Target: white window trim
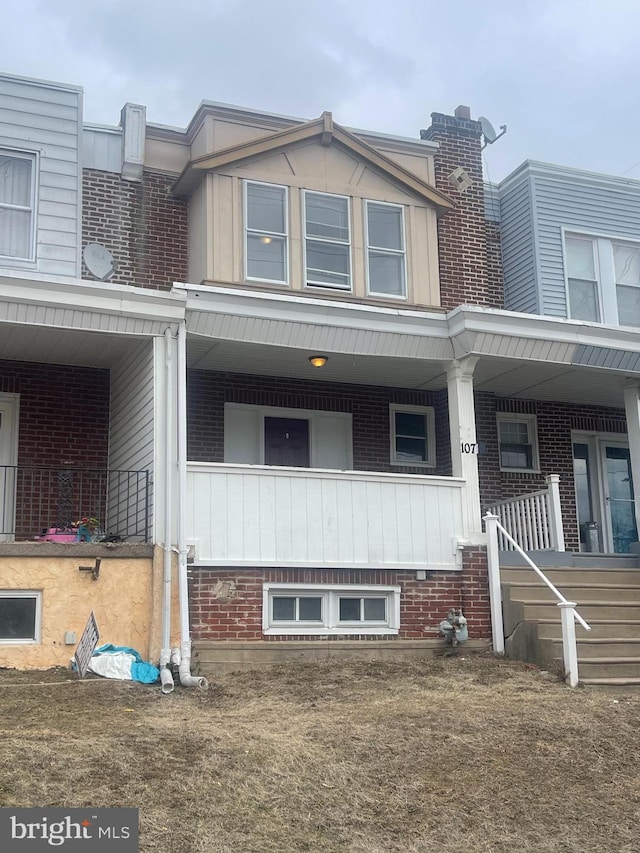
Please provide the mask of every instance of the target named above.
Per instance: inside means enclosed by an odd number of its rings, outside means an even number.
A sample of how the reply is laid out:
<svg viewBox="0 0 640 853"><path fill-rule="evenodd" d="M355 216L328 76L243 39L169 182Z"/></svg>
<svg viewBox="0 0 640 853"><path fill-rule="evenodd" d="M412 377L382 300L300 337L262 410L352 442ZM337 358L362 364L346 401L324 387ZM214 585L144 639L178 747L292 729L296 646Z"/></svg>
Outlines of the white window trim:
<svg viewBox="0 0 640 853"><path fill-rule="evenodd" d="M432 468L436 467L435 411L433 407L397 404L389 404L390 433L390 461L393 466ZM396 458L396 433L395 416L396 412L418 413L426 416L427 432L426 438L428 458L423 462L409 461Z"/></svg>
<svg viewBox="0 0 640 853"><path fill-rule="evenodd" d="M537 425L537 416L534 414L527 414L499 412L496 416L496 424L498 443L498 457L500 465L500 470L505 472L526 473L540 473ZM512 467L503 467L501 460L500 422L524 422L528 424L528 432L532 450L532 467L528 468Z"/></svg>
<svg viewBox="0 0 640 853"><path fill-rule="evenodd" d="M263 615L262 626L264 635L307 635L311 636L344 635L397 635L400 627L400 598L401 590L400 586L332 584L269 583L264 583L263 588ZM297 623L289 622L271 623L271 600L274 595L286 595L290 593L293 596L307 595L323 597L323 624L304 622ZM387 620L383 622L339 622L339 597L349 593L355 597L384 597L387 601Z"/></svg>
<svg viewBox="0 0 640 853"><path fill-rule="evenodd" d="M364 232L366 279L367 295L377 298L392 299L398 301L408 301L408 287L406 249L405 208L400 204L378 201L371 199L364 199ZM370 204L395 208L401 210L402 250L395 250L374 246L369 244L368 221ZM399 296L394 294L372 291L370 285L370 249L392 255L401 255L403 264L404 294Z"/></svg>
<svg viewBox="0 0 640 853"><path fill-rule="evenodd" d="M30 268L35 266L36 256L36 227L39 172L39 152L32 150L14 149L2 146L0 149L0 153L12 157L29 160L32 164L31 177L31 195L29 208L0 202L0 207L4 209L17 210L29 210L31 214L31 223L29 239L29 257L21 257L6 255L0 255L0 264Z"/></svg>
<svg viewBox="0 0 640 853"><path fill-rule="evenodd" d="M316 190L303 190L302 219L303 243L304 286L314 290L326 290L347 293L353 292L352 236L352 207L350 197L342 195L315 191ZM307 195L325 196L331 198L339 198L347 201L348 242L316 237L309 237L307 233ZM349 284L345 287L310 280L307 272L308 268L307 259L307 240L318 242L324 242L334 245L343 245L348 247L349 267Z"/></svg>
<svg viewBox="0 0 640 853"><path fill-rule="evenodd" d="M614 263L613 256L613 244L629 245L640 249L640 241L631 237L610 234L596 233L574 228L562 227L562 238L563 266L567 317L572 320L571 314L566 239L572 237L591 240L594 254L594 265L596 276L596 285L598 309L600 320L590 321L579 320L576 322L590 322L600 325L625 326L620 320L618 310ZM637 330L639 326L627 326Z"/></svg>
<svg viewBox="0 0 640 853"><path fill-rule="evenodd" d="M0 638L0 645L30 645L39 644L41 640L42 606L42 595L41 591L27 590L0 590L0 599L19 598L31 598L36 600L34 638L24 639Z"/></svg>
<svg viewBox="0 0 640 853"><path fill-rule="evenodd" d="M244 265L245 281L256 281L288 287L290 271L289 254L290 232L289 223L289 188L285 185L247 179L243 181L243 193ZM284 190L284 223L286 229L284 233L257 231L248 228L248 203L247 192L249 185L267 186ZM248 234L270 234L278 238L284 238L285 244L284 258L285 274L284 280L276 279L268 279L250 276L248 270Z"/></svg>

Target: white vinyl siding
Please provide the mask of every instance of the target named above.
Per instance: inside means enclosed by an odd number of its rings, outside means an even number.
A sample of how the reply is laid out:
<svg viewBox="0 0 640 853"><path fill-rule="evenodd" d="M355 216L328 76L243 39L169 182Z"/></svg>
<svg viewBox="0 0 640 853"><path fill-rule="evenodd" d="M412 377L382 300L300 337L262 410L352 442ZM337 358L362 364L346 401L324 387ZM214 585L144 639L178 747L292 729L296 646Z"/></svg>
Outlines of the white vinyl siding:
<svg viewBox="0 0 640 853"><path fill-rule="evenodd" d="M366 201L365 208L368 293L375 295L402 299L406 299L406 270L405 253L404 214L402 206L380 202Z"/></svg>
<svg viewBox="0 0 640 853"><path fill-rule="evenodd" d="M336 635L397 634L400 626L400 586L367 585L289 584L263 584L263 634L268 635Z"/></svg>
<svg viewBox="0 0 640 853"><path fill-rule="evenodd" d="M288 219L287 188L282 186L255 182L245 182L245 274L247 279L275 283L288 284Z"/></svg>
<svg viewBox="0 0 640 853"><path fill-rule="evenodd" d="M13 153L18 152L27 157L35 157L34 174L34 203L33 242L30 246L30 253L26 259L0 257L0 267L14 268L35 266L38 271L46 274L76 277L79 273L80 190L81 172L79 162L79 151L82 117L81 92L74 88L17 79L0 75L0 148Z"/></svg>
<svg viewBox="0 0 640 853"><path fill-rule="evenodd" d="M351 262L350 209L348 197L311 192L304 192L305 261L306 285L313 287L351 291Z"/></svg>

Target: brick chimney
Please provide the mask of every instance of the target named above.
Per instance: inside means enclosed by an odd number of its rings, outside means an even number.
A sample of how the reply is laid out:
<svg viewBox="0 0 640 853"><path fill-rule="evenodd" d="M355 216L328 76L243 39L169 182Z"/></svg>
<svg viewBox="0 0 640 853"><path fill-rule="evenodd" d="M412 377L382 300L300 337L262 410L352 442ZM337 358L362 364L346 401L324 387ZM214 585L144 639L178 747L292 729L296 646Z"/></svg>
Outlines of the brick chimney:
<svg viewBox="0 0 640 853"><path fill-rule="evenodd" d="M421 138L439 143L439 150L435 155L436 186L452 199L456 206L438 221L441 303L448 311L461 304L496 305L495 295L491 295L488 283L487 238L484 203L481 145L481 128L479 122L472 120L469 106L459 105L452 116L438 113L431 113L431 127L421 132Z"/></svg>

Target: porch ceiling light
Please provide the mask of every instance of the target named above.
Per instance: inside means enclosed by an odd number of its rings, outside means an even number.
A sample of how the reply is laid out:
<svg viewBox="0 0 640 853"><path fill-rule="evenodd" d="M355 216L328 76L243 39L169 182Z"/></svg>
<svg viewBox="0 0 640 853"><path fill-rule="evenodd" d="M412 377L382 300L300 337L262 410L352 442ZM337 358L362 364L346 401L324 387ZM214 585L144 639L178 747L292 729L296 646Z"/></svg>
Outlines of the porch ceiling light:
<svg viewBox="0 0 640 853"><path fill-rule="evenodd" d="M316 355L308 357L312 366L319 368L324 367L328 360L328 357L324 355Z"/></svg>

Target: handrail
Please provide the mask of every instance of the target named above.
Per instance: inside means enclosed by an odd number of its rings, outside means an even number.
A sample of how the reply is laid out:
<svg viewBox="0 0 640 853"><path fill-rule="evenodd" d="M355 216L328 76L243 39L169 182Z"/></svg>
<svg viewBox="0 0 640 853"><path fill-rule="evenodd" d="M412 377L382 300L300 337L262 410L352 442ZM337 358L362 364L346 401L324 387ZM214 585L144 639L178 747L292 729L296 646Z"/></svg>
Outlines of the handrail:
<svg viewBox="0 0 640 853"><path fill-rule="evenodd" d="M547 577L542 571L528 556L498 520L495 527L499 527L504 536L514 545L516 550L543 581L558 599L559 603L567 605L569 602ZM592 629L580 615L574 607L575 618L588 632Z"/></svg>
<svg viewBox="0 0 640 853"><path fill-rule="evenodd" d="M546 550L550 548L564 553L565 545L559 485L560 477L556 474L549 474L545 478L547 488L494 503L485 510L488 513L497 515L512 527L514 533L522 538L520 545L530 550Z"/></svg>
<svg viewBox="0 0 640 853"><path fill-rule="evenodd" d="M496 515L488 513L483 518L487 533L487 551L489 590L494 653L503 654L505 650L505 643L501 589L499 552L498 547L498 528L506 539L512 543L515 549L555 595L558 600L558 605L561 609L561 619L564 666L566 680L571 687L578 685L578 661L575 625L576 620L589 632L590 627L577 611L575 602L568 601L528 556L499 521Z"/></svg>

